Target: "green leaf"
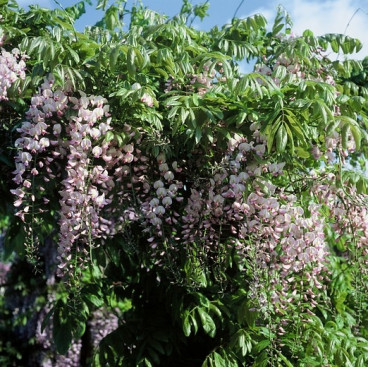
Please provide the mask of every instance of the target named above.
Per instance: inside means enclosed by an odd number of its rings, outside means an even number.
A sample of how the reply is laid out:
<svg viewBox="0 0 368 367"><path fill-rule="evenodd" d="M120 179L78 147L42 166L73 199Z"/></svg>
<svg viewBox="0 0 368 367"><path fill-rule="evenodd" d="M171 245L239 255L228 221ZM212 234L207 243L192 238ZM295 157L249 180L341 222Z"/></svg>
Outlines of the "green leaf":
<svg viewBox="0 0 368 367"><path fill-rule="evenodd" d="M277 130L278 130L281 123L281 116L279 116L275 121L272 126L271 128L267 128L267 143L268 153L271 153L275 136Z"/></svg>
<svg viewBox="0 0 368 367"><path fill-rule="evenodd" d="M280 153L284 152L286 147L288 138L286 129L284 125L285 124L281 124L276 134L276 149L278 153Z"/></svg>
<svg viewBox="0 0 368 367"><path fill-rule="evenodd" d="M105 20L106 28L111 31L115 31L113 30L119 25L118 8L114 5L113 5L108 8L107 10L104 19Z"/></svg>
<svg viewBox="0 0 368 367"><path fill-rule="evenodd" d="M288 125L286 123L285 126L290 142L291 148L290 150L293 155L295 150L294 143L293 135Z"/></svg>
<svg viewBox="0 0 368 367"><path fill-rule="evenodd" d="M337 119L333 121L327 126L326 132L326 136L330 136L332 133L332 132L336 131L336 128L340 125L341 121Z"/></svg>
<svg viewBox="0 0 368 367"><path fill-rule="evenodd" d="M360 194L366 194L367 192L366 180L362 178L361 177L357 183L356 188L357 186L357 193Z"/></svg>
<svg viewBox="0 0 368 367"><path fill-rule="evenodd" d="M333 52L337 53L339 49L339 44L336 39L335 37L330 43L331 47L333 51Z"/></svg>
<svg viewBox="0 0 368 367"><path fill-rule="evenodd" d="M98 5L97 3L96 9L102 9L104 12L106 8L108 3L108 0L98 0Z"/></svg>
<svg viewBox="0 0 368 367"><path fill-rule="evenodd" d="M202 293L198 292L193 293L193 294L198 301L199 301L200 305L204 306L205 308L209 308L210 306L210 300L205 296Z"/></svg>
<svg viewBox="0 0 368 367"><path fill-rule="evenodd" d="M81 1L76 4L70 7L65 8L65 11L72 16L73 20L77 20L78 19L86 12L85 8L85 4L84 1Z"/></svg>
<svg viewBox="0 0 368 367"><path fill-rule="evenodd" d="M273 35L277 35L282 29L284 26L284 24L280 24L275 27L273 27L272 32Z"/></svg>
<svg viewBox="0 0 368 367"><path fill-rule="evenodd" d="M254 348L253 348L256 353L259 353L264 349L270 345L270 341L269 339L265 339L261 341L256 344Z"/></svg>
<svg viewBox="0 0 368 367"><path fill-rule="evenodd" d="M42 322L41 327L41 332L43 332L48 324L50 320L54 313L55 309L54 308L50 308L52 309L47 313Z"/></svg>
<svg viewBox="0 0 368 367"><path fill-rule="evenodd" d="M53 321L53 339L58 353L65 355L67 352L72 342L72 326L71 322L69 318L65 319L62 316L60 309L56 309L54 314Z"/></svg>
<svg viewBox="0 0 368 367"><path fill-rule="evenodd" d="M81 338L84 334L86 329L86 323L84 320L80 320L78 319L76 320L75 320L73 328L73 334L72 332L73 337L77 340Z"/></svg>
<svg viewBox="0 0 368 367"><path fill-rule="evenodd" d="M193 327L194 333L195 334L197 334L198 330L198 324L196 319L194 315L192 314L190 314L191 322Z"/></svg>
<svg viewBox="0 0 368 367"><path fill-rule="evenodd" d="M258 355L252 367L267 367L269 364L269 359L270 359L267 352L265 351L262 352L262 353Z"/></svg>
<svg viewBox="0 0 368 367"><path fill-rule="evenodd" d="M180 111L180 115L181 123L184 124L186 120L188 115L189 115L189 111L184 108L181 108Z"/></svg>
<svg viewBox="0 0 368 367"><path fill-rule="evenodd" d="M202 131L198 126L195 130L195 141L197 145L200 141L202 137Z"/></svg>
<svg viewBox="0 0 368 367"><path fill-rule="evenodd" d="M225 360L224 359L219 353L215 352L213 352L213 357L215 364L216 367L228 367Z"/></svg>
<svg viewBox="0 0 368 367"><path fill-rule="evenodd" d="M93 305L97 307L101 307L104 303L104 300L101 298L100 298L94 294L86 294L84 298L88 301L92 303Z"/></svg>
<svg viewBox="0 0 368 367"><path fill-rule="evenodd" d="M112 71L114 71L117 63L118 58L120 54L120 47L118 46L119 47L114 47L111 51L109 57L110 67Z"/></svg>
<svg viewBox="0 0 368 367"><path fill-rule="evenodd" d="M310 153L301 147L295 147L295 151L298 157L306 159L310 157Z"/></svg>
<svg viewBox="0 0 368 367"><path fill-rule="evenodd" d="M204 330L209 336L214 337L216 333L216 326L213 320L209 314L202 308L199 307L198 306L197 311L200 317L202 325Z"/></svg>
<svg viewBox="0 0 368 367"><path fill-rule="evenodd" d="M293 366L289 360L280 352L279 351L277 352L280 359L284 362L286 367L293 367Z"/></svg>
<svg viewBox="0 0 368 367"><path fill-rule="evenodd" d="M347 123L345 123L341 130L342 147L343 149L347 149L348 136L349 134L350 129L350 125Z"/></svg>
<svg viewBox="0 0 368 367"><path fill-rule="evenodd" d="M187 310L184 311L183 324L183 331L185 336L188 337L190 336L191 332L191 327L189 319L189 311Z"/></svg>
<svg viewBox="0 0 368 367"><path fill-rule="evenodd" d="M136 72L135 61L135 52L133 48L131 46L128 50L127 55L127 64L128 72L131 77L135 77L134 76Z"/></svg>
<svg viewBox="0 0 368 367"><path fill-rule="evenodd" d="M77 65L80 61L80 59L78 53L75 51L70 47L66 45L67 46L65 46L68 51L68 53L72 58ZM49 51L50 53L52 52L50 51ZM52 58L52 53L51 56ZM53 45L52 46L53 48Z"/></svg>
<svg viewBox="0 0 368 367"><path fill-rule="evenodd" d="M359 127L355 125L350 125L350 130L353 136L355 143L357 152L358 151L359 151L361 147L361 140L362 138L361 131Z"/></svg>
<svg viewBox="0 0 368 367"><path fill-rule="evenodd" d="M114 139L114 135L115 136L113 132L111 131L107 131L105 137L105 141L108 142Z"/></svg>

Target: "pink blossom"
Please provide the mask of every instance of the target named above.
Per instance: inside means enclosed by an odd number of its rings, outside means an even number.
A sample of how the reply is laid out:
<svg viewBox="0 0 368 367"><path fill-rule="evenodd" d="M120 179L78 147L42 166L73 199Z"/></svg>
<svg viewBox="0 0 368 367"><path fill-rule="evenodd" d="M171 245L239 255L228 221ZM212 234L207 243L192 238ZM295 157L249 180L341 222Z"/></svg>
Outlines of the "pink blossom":
<svg viewBox="0 0 368 367"><path fill-rule="evenodd" d="M90 140L87 138L83 139L81 142L81 146L83 150L87 150L91 148L92 144Z"/></svg>
<svg viewBox="0 0 368 367"><path fill-rule="evenodd" d="M97 146L96 146L92 149L92 153L95 158L99 158L101 155L103 151L101 147Z"/></svg>
<svg viewBox="0 0 368 367"><path fill-rule="evenodd" d="M154 103L153 99L149 94L145 93L144 92L143 98L142 96L141 101L149 107L153 107Z"/></svg>

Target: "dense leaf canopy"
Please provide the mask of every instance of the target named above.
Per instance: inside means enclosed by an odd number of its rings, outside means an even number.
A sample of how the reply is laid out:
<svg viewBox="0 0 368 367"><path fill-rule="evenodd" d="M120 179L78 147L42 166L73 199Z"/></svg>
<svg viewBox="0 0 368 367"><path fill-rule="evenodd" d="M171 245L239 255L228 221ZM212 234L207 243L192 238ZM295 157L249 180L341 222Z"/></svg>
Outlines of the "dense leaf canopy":
<svg viewBox="0 0 368 367"><path fill-rule="evenodd" d="M180 13L173 19L128 2L99 0L97 7L105 11L102 20L80 33L73 24L85 11L84 0L67 9L20 8L13 0L0 0L0 162L0 203L2 242L0 272L0 335L0 362L5 366L272 366L365 366L368 362L367 306L368 254L368 227L366 166L368 121L367 59L359 61L350 56L362 48L361 41L339 34L316 36L309 30L296 37L292 32L292 20L281 7L272 25L260 14L203 32L192 27L194 17L205 18L209 2L195 6L185 0ZM242 73L239 64L255 65L252 73Z"/></svg>

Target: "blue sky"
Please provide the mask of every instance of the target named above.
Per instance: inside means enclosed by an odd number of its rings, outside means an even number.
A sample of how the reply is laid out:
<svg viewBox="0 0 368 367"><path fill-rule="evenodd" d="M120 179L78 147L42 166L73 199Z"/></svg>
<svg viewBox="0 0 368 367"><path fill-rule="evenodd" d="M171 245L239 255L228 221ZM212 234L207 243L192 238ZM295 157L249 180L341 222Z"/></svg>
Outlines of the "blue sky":
<svg viewBox="0 0 368 367"><path fill-rule="evenodd" d="M245 0L237 15L239 17L245 17L257 13L261 13L272 23L278 5L281 5L291 14L294 24L293 32L300 35L306 28L310 29L317 35L328 33L345 33L350 36L359 38L363 43L364 46L358 57L368 56L368 0ZM198 21L194 22L194 26L205 30L210 28L215 25L222 25L230 21L241 0L210 0L209 17L205 18L203 22ZM172 16L176 14L181 8L181 0L143 0L144 5L156 11ZM80 30L86 25L94 24L99 18L101 13L97 12L93 7L87 6L87 13L77 22L77 26ZM30 4L39 4L40 6L52 8L57 6L53 0L18 0L19 4L26 6ZM57 0L61 5L65 7L75 4L78 0ZM205 1L192 0L192 4L197 4ZM129 5L133 4L135 0L128 0Z"/></svg>

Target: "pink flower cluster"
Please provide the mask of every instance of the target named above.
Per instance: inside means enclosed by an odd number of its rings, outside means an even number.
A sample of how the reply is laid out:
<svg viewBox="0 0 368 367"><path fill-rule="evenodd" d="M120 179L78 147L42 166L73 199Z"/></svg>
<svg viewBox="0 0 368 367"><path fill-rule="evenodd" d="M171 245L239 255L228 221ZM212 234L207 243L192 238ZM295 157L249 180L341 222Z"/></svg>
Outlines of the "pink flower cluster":
<svg viewBox="0 0 368 367"><path fill-rule="evenodd" d="M224 70L221 62L218 62L215 68L210 69L211 63L209 62L204 65L202 70L194 74L187 74L186 77L190 79L187 85L182 85L182 83L176 80L172 77L169 78L165 84L165 93L169 92L174 89L187 89L192 92L196 92L201 96L208 92L216 83L226 82L227 78L222 74L224 74ZM195 70L198 66L194 66Z"/></svg>
<svg viewBox="0 0 368 367"><path fill-rule="evenodd" d="M357 195L356 188L346 185L344 189L325 183L320 183L315 185L313 189L314 193L319 199L321 203L327 206L332 224L332 228L334 236L333 240L337 242L341 241L347 255L352 250L358 251L358 257L357 261L362 265L361 271L368 274L368 247L368 211L367 209L368 195L364 194ZM328 178L331 180L336 179L331 173Z"/></svg>
<svg viewBox="0 0 368 367"><path fill-rule="evenodd" d="M185 214L182 218L182 238L184 243L201 243L209 255L223 243L233 243L245 259L254 263L254 267L263 273L262 277L254 277L250 284L251 296L258 300L259 307L264 307L267 299L261 294L264 292L265 272L269 273L271 282L272 301L276 310L282 310L290 303L303 297L310 302L312 307L316 305L317 289L321 288L326 268L328 252L323 230L324 222L319 205L311 203L305 210L299 205L294 195L286 194L271 183L272 178L282 174L285 163L258 163L265 152L266 144L255 123L253 129L254 142L238 136L229 141L229 151L218 170L205 186L192 188L191 195L185 208ZM304 292L299 288L303 282Z"/></svg>
<svg viewBox="0 0 368 367"><path fill-rule="evenodd" d="M175 174L181 171L176 161L171 164L171 170L164 153L160 153L157 158L158 169L156 172L160 176L150 186L150 193L142 203L141 209L146 221L146 228L144 231L152 236L148 239L153 249L157 247L158 242L167 242L175 236L179 229L177 226L179 214L174 210L175 202L183 202L183 197L179 194L184 184L179 180L175 179Z"/></svg>
<svg viewBox="0 0 368 367"><path fill-rule="evenodd" d="M19 208L17 215L25 221L35 213L36 203L43 201L45 206L55 193L59 194L60 209L59 214L60 235L59 244L59 276L72 271L75 252L85 258L89 247L119 232L126 233L128 225L135 222L144 226L143 236L147 238L151 251L160 254L164 251L176 251L179 245L189 247L194 243L201 248L202 253L215 257L220 246L234 246L245 262L253 264L255 271L249 285L251 292L261 308L265 306L264 286L265 274L269 277L273 304L276 311L282 311L288 305L303 299L313 307L317 304L317 290L322 287L327 273L328 253L324 231L325 224L319 200L312 200L306 205L301 205L295 196L275 184L283 173L285 163L265 160L266 142L260 131L260 123L251 124L252 140L236 135L229 141L227 153L219 163L215 161L211 175L193 179L175 162L170 162L162 152L153 162L135 146L144 145L144 136L135 133L129 125L125 125L122 134L129 140L119 145L111 135L111 120L105 98L85 95L81 92L78 98L69 92L55 89L53 77L48 77L42 84L38 94L32 98L26 120L18 130L21 136L15 144L18 149L14 182L19 186L11 192L16 196L15 206Z"/></svg>
<svg viewBox="0 0 368 367"><path fill-rule="evenodd" d="M140 100L141 102L145 104L149 107L153 107L154 103L154 100L152 96L147 93L144 93ZM131 89L136 90L137 90L141 89L141 85L138 83L134 83L131 87Z"/></svg>
<svg viewBox="0 0 368 367"><path fill-rule="evenodd" d="M311 203L308 208L309 215L306 215L305 210L297 204L295 196L275 192L269 197L265 197L264 193L257 191L249 196L247 200L250 210L246 221L241 228L240 238L244 239L245 243L249 240L248 245L244 248L246 257L253 256L259 269L267 269L272 291L271 297L277 311L284 309L291 303L296 303L302 296L305 301L309 301L312 307L316 306L317 289L322 289L325 278L327 259L329 253L324 234L324 219L320 212L320 206ZM256 296L264 286L256 276L250 287L252 296ZM261 306L266 307L265 303L260 302Z"/></svg>
<svg viewBox="0 0 368 367"><path fill-rule="evenodd" d="M1 29L0 30L0 47L3 46L6 39L6 37L4 33L3 33ZM1 21L1 17L0 19Z"/></svg>
<svg viewBox="0 0 368 367"><path fill-rule="evenodd" d="M104 98L81 94L80 98L69 96L60 90L53 90L54 81L51 75L42 85L38 94L31 99L32 104L27 114L28 121L24 122L19 130L21 137L14 143L19 150L15 158L16 166L14 181L19 186L11 192L17 197L14 205L21 208L17 214L24 222L28 215L33 215L36 201L43 200L44 206L51 200L46 195L51 182L62 183L56 187L60 196L60 208L59 275L63 275L68 269L75 245L79 245L84 253L96 238L105 238L114 234L114 224L102 215L103 209L111 203L112 199L109 195L115 186L116 172L112 170L116 165L130 164L133 160L134 144L128 144L119 149L114 141L105 142L106 133L111 129L110 125L109 108ZM55 195L53 191L48 195Z"/></svg>
<svg viewBox="0 0 368 367"><path fill-rule="evenodd" d="M24 222L26 216L29 212L29 204L36 201L35 187L32 187L36 177L39 177L41 171L46 171L47 175L43 180L47 182L51 179L55 178L50 167L55 157L60 156L59 148L54 148L57 150L50 156L47 155L49 148L58 146L57 132L61 125L52 120L53 132L50 131L51 125L47 123L47 119L52 117L55 112L59 118L62 116L67 106L67 96L62 92L58 91L53 94L52 87L54 81L51 77L42 84L39 94L31 99L31 105L27 113L27 117L28 121L23 122L21 127L17 129L21 136L15 142L15 147L18 148L18 153L15 157L16 169L13 173L16 176L12 179L18 186L18 188L10 191L17 197L14 206L23 208L16 213ZM40 193L45 191L44 186L39 186L37 191Z"/></svg>
<svg viewBox="0 0 368 367"><path fill-rule="evenodd" d="M60 260L59 269L70 263L71 254L74 242L79 241L81 245L91 245L94 239L111 235L111 223L100 215L101 210L112 201L106 197L114 186L114 181L105 168L101 165L92 165L94 159L101 158L105 161L116 159L115 153L109 150L109 144L94 145L95 142L104 137L110 129L109 106L103 104L107 101L101 97L87 96L83 95L80 99L69 97L69 101L75 106L71 107L79 113L70 120L65 132L69 139L62 142L64 147L62 153L66 154L67 159L65 179L61 183L63 189L59 191L60 197L60 235L59 248Z"/></svg>
<svg viewBox="0 0 368 367"><path fill-rule="evenodd" d="M5 49L1 49L0 56L0 100L8 100L7 93L8 90L14 82L18 79L25 79L25 72L26 66L25 61L26 55L20 55L20 51L18 49L14 48L11 52L7 52Z"/></svg>
<svg viewBox="0 0 368 367"><path fill-rule="evenodd" d="M342 164L345 164L345 160L350 154L355 152L356 148L356 144L353 135L349 130L346 145L346 149L343 149L342 144L342 140L340 135L337 131L333 131L329 136L326 136L325 140L326 152L324 156L329 164L333 163L339 155Z"/></svg>
<svg viewBox="0 0 368 367"><path fill-rule="evenodd" d="M118 328L119 324L119 320L117 314L119 310L114 311L116 312L109 311L105 309L98 309L92 313L92 318L88 322L91 334L91 339L93 343L93 347L97 348L101 340L109 334Z"/></svg>

